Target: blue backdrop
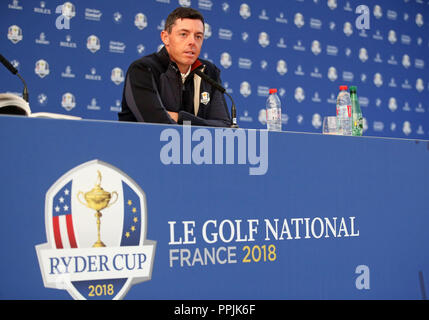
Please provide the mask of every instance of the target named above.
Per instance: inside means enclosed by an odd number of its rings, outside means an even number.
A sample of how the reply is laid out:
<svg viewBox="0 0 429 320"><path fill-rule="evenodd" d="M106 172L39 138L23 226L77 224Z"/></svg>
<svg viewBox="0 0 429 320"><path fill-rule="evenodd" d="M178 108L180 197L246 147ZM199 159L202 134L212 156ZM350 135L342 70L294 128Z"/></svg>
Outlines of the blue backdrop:
<svg viewBox="0 0 429 320"><path fill-rule="evenodd" d="M335 114L335 101L339 84L357 85L365 120L365 135L418 138L429 139L428 101L429 95L427 60L429 51L428 20L429 4L427 0L367 1L323 0L274 0L260 1L204 0L86 1L76 0L69 2L54 0L38 1L6 0L1 3L0 31L3 35L0 52L16 66L27 81L30 92L30 104L33 112L44 111L77 115L87 119L116 120L121 101L124 75L130 63L142 56L158 50L161 43L159 35L167 14L179 5L196 7L204 14L207 24L202 56L216 63L222 71L223 83L236 100L239 125L244 128L263 128L265 100L270 87L278 88L283 106L284 131L321 132L322 117ZM0 79L0 91L21 93L21 82L2 68ZM357 29L356 22L360 15L354 11L360 4L369 7L369 30Z"/></svg>

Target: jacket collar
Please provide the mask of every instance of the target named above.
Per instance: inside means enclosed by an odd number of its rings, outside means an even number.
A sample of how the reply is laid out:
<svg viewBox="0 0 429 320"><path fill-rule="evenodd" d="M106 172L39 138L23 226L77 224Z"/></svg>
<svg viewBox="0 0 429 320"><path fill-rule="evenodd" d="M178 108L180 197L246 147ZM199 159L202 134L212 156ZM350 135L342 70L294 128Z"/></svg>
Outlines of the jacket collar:
<svg viewBox="0 0 429 320"><path fill-rule="evenodd" d="M156 54L164 68L167 69L170 63L171 63L178 69L177 65L175 62L171 61L167 50L166 49L164 45L163 48L158 52ZM198 58L191 67L191 72L200 67L203 65L201 61Z"/></svg>
<svg viewBox="0 0 429 320"><path fill-rule="evenodd" d="M161 50L159 50L156 54L159 60L164 68L165 69L167 69L169 64L170 64L170 60L168 52L165 47L164 45Z"/></svg>
<svg viewBox="0 0 429 320"><path fill-rule="evenodd" d="M191 72L203 65L201 61L198 59L197 59L191 67Z"/></svg>

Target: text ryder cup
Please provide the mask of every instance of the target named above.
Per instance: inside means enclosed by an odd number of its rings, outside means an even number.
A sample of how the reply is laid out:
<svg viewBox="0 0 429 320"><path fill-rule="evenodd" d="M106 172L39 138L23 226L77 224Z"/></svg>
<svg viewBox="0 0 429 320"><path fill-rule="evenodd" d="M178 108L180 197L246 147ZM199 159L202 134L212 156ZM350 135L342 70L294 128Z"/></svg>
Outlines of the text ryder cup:
<svg viewBox="0 0 429 320"><path fill-rule="evenodd" d="M150 276L152 260L154 252L152 246L134 246L99 248L65 249L60 250L54 249L41 249L39 259L42 259L42 275L47 283L54 283L58 281L57 277L62 276L62 279L67 279L71 281L93 280L100 279L113 279L134 277L135 278L142 278Z"/></svg>
<svg viewBox="0 0 429 320"><path fill-rule="evenodd" d="M115 270L118 271L126 270L130 271L136 269L143 269L144 262L146 261L146 255L142 253L135 254L117 254L109 261L108 256L104 255L74 256L67 256L51 257L49 258L50 264L50 274L55 274L91 272L99 272Z"/></svg>

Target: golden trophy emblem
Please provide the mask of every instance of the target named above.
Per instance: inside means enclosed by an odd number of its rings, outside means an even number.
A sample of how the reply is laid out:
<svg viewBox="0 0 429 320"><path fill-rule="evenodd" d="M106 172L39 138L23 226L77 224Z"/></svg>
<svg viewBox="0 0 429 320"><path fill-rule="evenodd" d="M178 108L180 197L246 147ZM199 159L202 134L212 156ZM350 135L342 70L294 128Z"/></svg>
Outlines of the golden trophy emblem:
<svg viewBox="0 0 429 320"><path fill-rule="evenodd" d="M91 190L85 193L81 191L78 192L77 197L78 201L85 206L96 211L95 215L96 219L97 227L97 232L98 238L92 247L107 247L101 240L100 235L100 219L102 215L100 211L113 205L118 199L118 192L114 191L110 193L106 191L100 186L102 178L101 172L97 169L98 175L97 181L95 187ZM109 202L114 194L116 197L113 202ZM81 201L80 196L83 195L86 202Z"/></svg>

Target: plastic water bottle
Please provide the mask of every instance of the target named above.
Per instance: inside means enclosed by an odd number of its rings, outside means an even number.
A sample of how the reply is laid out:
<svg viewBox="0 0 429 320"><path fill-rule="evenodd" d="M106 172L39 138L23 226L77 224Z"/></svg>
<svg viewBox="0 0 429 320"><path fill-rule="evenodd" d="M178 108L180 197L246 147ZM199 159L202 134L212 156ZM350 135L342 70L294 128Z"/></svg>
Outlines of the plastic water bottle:
<svg viewBox="0 0 429 320"><path fill-rule="evenodd" d="M352 111L350 94L349 94L347 86L340 86L339 89L340 91L337 97L336 112L337 110L337 130L338 134L343 135L352 135Z"/></svg>
<svg viewBox="0 0 429 320"><path fill-rule="evenodd" d="M269 95L266 102L266 111L267 129L270 131L281 131L282 129L281 112L281 102L277 94L277 89L269 89Z"/></svg>
<svg viewBox="0 0 429 320"><path fill-rule="evenodd" d="M355 136L362 136L363 132L363 119L362 114L357 95L356 90L357 92L356 86L351 86L350 89L350 93L352 109L352 135Z"/></svg>

